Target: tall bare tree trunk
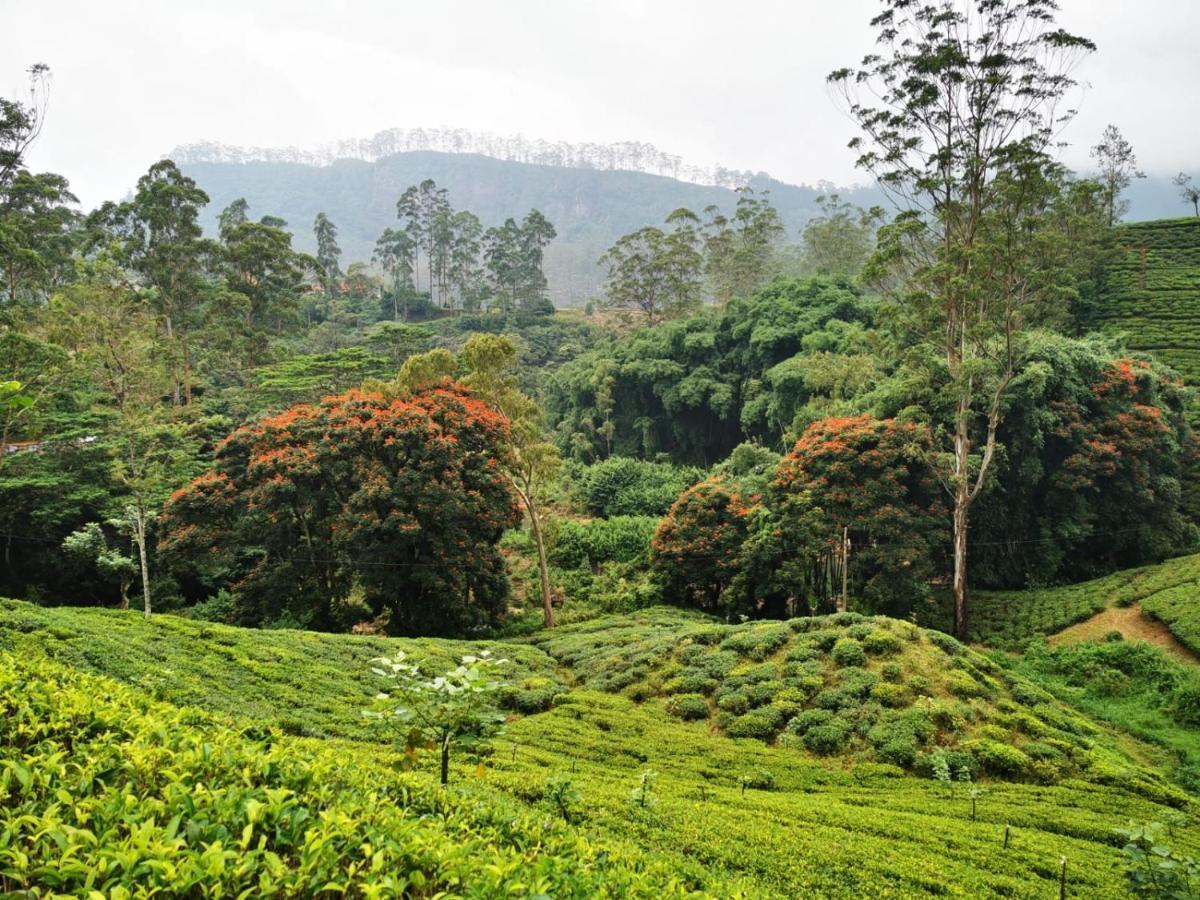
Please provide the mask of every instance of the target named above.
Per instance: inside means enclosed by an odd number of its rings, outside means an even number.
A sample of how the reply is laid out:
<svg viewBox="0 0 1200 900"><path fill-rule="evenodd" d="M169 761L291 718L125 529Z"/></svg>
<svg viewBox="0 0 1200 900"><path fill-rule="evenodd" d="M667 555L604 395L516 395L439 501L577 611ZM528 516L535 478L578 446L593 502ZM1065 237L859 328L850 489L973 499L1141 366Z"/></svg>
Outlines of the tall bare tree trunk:
<svg viewBox="0 0 1200 900"><path fill-rule="evenodd" d="M538 560L545 628L552 628L555 624L554 620L551 590L548 569L548 564L544 538L537 509L532 494L532 490L528 488L518 488L518 492L525 505L530 518L531 528L538 554Z"/></svg>
<svg viewBox="0 0 1200 900"><path fill-rule="evenodd" d="M151 615L151 592L148 566L146 520L145 509L140 499L136 503L135 518L135 541L138 548L143 591L144 613L145 618L149 619Z"/></svg>
<svg viewBox="0 0 1200 900"><path fill-rule="evenodd" d="M953 567L954 633L962 641L967 640L968 622L967 572L968 554L969 507L973 498L971 490L969 464L970 440L968 429L969 401L961 400L954 438L953 518Z"/></svg>

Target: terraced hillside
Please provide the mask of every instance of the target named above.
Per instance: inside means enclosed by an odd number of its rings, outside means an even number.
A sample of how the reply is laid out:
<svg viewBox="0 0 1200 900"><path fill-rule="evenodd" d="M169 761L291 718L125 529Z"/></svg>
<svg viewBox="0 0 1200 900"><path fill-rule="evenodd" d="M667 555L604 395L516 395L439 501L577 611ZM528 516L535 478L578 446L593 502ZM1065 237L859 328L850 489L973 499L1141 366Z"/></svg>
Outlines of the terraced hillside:
<svg viewBox="0 0 1200 900"><path fill-rule="evenodd" d="M1178 370L1189 385L1200 385L1200 218L1192 217L1132 223L1119 226L1116 232L1123 252L1107 270L1104 290L1091 325L1105 331L1123 333L1130 348L1152 353Z"/></svg>
<svg viewBox="0 0 1200 900"><path fill-rule="evenodd" d="M855 616L728 626L666 608L570 626L498 647L510 659L507 728L484 756L456 756L450 791L439 794L431 758L412 772L360 712L375 686L366 661L400 647L432 671L476 644L245 630L177 619L2 601L0 610L0 760L0 804L0 866L6 891L40 884L68 894L154 883L190 893L342 893L378 896L611 896L1056 897L1065 856L1067 897L1126 897L1120 827L1132 820L1174 822L1194 801L1163 775L1166 751L1071 709L1011 669L1004 656L987 657L904 622ZM1200 831L1179 823L1171 842L1186 852L1200 851ZM930 777L938 758L951 768L951 783Z"/></svg>

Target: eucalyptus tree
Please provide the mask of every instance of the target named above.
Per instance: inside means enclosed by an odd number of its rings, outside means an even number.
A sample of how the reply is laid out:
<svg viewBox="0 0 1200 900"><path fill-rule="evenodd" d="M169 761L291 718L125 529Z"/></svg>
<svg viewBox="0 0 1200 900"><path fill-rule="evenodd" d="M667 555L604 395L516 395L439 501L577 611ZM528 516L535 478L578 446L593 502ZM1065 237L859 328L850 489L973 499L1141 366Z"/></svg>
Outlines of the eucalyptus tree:
<svg viewBox="0 0 1200 900"><path fill-rule="evenodd" d="M1073 113L1062 101L1075 85L1071 70L1095 45L1056 26L1054 0L989 0L920 2L883 0L883 9L871 22L877 33L876 47L857 67L837 70L828 77L864 134L850 141L861 167L870 172L903 208L893 223L882 229L875 273L885 271L897 323L938 388L950 420L937 452L940 476L952 504L955 630L961 638L968 634L967 576L969 512L988 480L1009 387L1023 367L1027 332L1061 314L1065 295L1057 270L1064 253L1040 219L1062 174L1049 157L1059 133Z"/></svg>
<svg viewBox="0 0 1200 900"><path fill-rule="evenodd" d="M381 234L376 243L373 258L391 281L390 293L393 307L393 320L401 320L401 302L403 302L403 319L407 322L409 313L409 299L414 289L413 280L415 273L417 246L409 231L402 229L388 228Z"/></svg>
<svg viewBox="0 0 1200 900"><path fill-rule="evenodd" d="M340 264L341 250L337 242L337 227L324 212L319 212L314 221L313 230L316 241L316 259L321 271L323 288L327 296L332 296L341 275Z"/></svg>
<svg viewBox="0 0 1200 900"><path fill-rule="evenodd" d="M1180 172L1172 179L1172 183L1180 189L1180 195L1184 202L1192 205L1195 215L1200 217L1200 187L1196 186L1192 184L1192 176L1184 172Z"/></svg>
<svg viewBox="0 0 1200 900"><path fill-rule="evenodd" d="M1145 174L1138 169L1136 157L1132 147L1115 125L1109 124L1104 130L1099 143L1092 147L1090 153L1099 168L1099 180L1104 188L1104 200L1109 226L1115 225L1129 209L1129 202L1121 197L1122 192L1127 189L1134 179L1144 178Z"/></svg>

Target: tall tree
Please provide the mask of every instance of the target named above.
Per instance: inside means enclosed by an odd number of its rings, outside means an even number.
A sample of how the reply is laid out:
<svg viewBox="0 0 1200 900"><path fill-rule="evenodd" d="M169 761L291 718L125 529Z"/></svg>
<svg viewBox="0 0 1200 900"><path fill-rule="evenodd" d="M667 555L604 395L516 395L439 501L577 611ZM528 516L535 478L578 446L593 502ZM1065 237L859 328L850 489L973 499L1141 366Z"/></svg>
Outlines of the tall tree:
<svg viewBox="0 0 1200 900"><path fill-rule="evenodd" d="M1172 179L1172 183L1179 188L1181 197L1185 203L1189 203L1193 206L1194 214L1200 217L1200 187L1192 185L1192 176L1184 172L1180 172Z"/></svg>
<svg viewBox="0 0 1200 900"><path fill-rule="evenodd" d="M417 246L408 230L388 228L381 234L376 243L373 258L391 281L390 294L392 301L393 319L397 321L401 320L401 304L403 304L403 321L408 321L409 313L409 303L414 287L413 280L415 273Z"/></svg>
<svg viewBox="0 0 1200 900"><path fill-rule="evenodd" d="M0 189L4 188L23 166L26 152L39 135L43 127L48 96L50 73L49 67L41 63L36 63L27 70L29 77L29 98L28 102L0 97Z"/></svg>
<svg viewBox="0 0 1200 900"><path fill-rule="evenodd" d="M804 272L820 275L859 275L874 248L875 233L884 216L883 210L877 206L867 210L842 201L838 194L834 193L828 196L819 196L817 200L822 212L806 223L801 234L803 256L802 263Z"/></svg>
<svg viewBox="0 0 1200 900"><path fill-rule="evenodd" d="M759 197L751 187L737 188L738 198L732 217L726 217L715 205L704 209L709 218L705 226L705 264L715 300L722 305L737 297L747 297L767 282L772 274L772 262L777 246L785 231L781 219L765 193Z"/></svg>
<svg viewBox="0 0 1200 900"><path fill-rule="evenodd" d="M1054 26L1054 0L974 0L970 3L884 0L882 12L873 19L879 49L864 58L858 69L841 69L829 75L865 134L850 141L864 167L906 207L889 227L881 254L899 286L892 296L908 333L936 364L951 413L943 480L952 500L953 524L955 632L965 638L968 624L967 575L969 514L989 475L1007 390L1021 367L1026 331L1059 312L1063 299L1052 268L1059 256L1039 220L1055 180L1049 150L1070 112L1059 104L1074 83L1070 75L1075 62L1095 45Z"/></svg>
<svg viewBox="0 0 1200 900"><path fill-rule="evenodd" d="M1103 131L1100 142L1091 148L1090 154L1099 168L1099 180L1104 187L1104 200L1110 227L1122 218L1129 208L1129 202L1121 197L1122 192L1137 178L1144 178L1145 174L1137 168L1136 156L1132 147L1115 125L1109 124Z"/></svg>
<svg viewBox="0 0 1200 900"><path fill-rule="evenodd" d="M76 362L100 391L106 406L116 414L116 430L105 439L112 444L113 475L128 495L123 517L127 519L130 536L137 551L145 616L150 617L152 606L150 562L155 514L172 488L185 479L194 450L184 430L163 407L162 397L169 395L172 379L148 311L128 289L119 270L103 258L82 281L72 284L53 298L50 313L56 340L75 355Z"/></svg>
<svg viewBox="0 0 1200 900"><path fill-rule="evenodd" d="M70 258L73 247L72 229L79 218L71 206L79 201L71 194L66 178L51 173L33 174L20 169L0 190L0 265L9 304L24 298L40 302L71 271Z"/></svg>
<svg viewBox="0 0 1200 900"><path fill-rule="evenodd" d="M699 248L698 219L689 209L678 209L669 215L666 222L674 227L668 233L651 225L623 236L600 258L599 264L608 268L606 291L608 305L620 309L636 309L642 312L649 323L695 311L702 302L704 260Z"/></svg>
<svg viewBox="0 0 1200 900"><path fill-rule="evenodd" d="M313 229L316 242L316 259L322 275L322 283L326 296L332 296L335 290L341 275L340 264L341 250L337 242L337 227L323 212L319 212L314 221Z"/></svg>

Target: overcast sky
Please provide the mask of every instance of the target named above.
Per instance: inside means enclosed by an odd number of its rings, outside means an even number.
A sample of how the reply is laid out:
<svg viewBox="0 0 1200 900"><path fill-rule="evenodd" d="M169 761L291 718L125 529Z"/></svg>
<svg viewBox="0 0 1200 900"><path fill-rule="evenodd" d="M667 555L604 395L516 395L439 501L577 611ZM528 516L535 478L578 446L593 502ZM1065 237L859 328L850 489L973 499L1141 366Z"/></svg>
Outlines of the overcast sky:
<svg viewBox="0 0 1200 900"><path fill-rule="evenodd" d="M9 98L24 90L23 68L38 60L52 66L53 80L48 122L31 160L34 167L66 174L86 206L123 195L151 163L179 144L204 139L243 145L308 146L394 127L455 127L568 141L646 140L695 164L766 171L788 182L862 181L844 144L854 131L827 91L823 77L833 68L854 63L872 47L869 20L879 7L875 0L406 0L206 0L202 3L119 0L0 0L0 90ZM1062 0L1061 26L1094 39L1100 49L1077 73L1087 85L1066 160L1079 167L1105 124L1115 122L1133 144L1143 168L1159 174L1200 167L1200 0Z"/></svg>

